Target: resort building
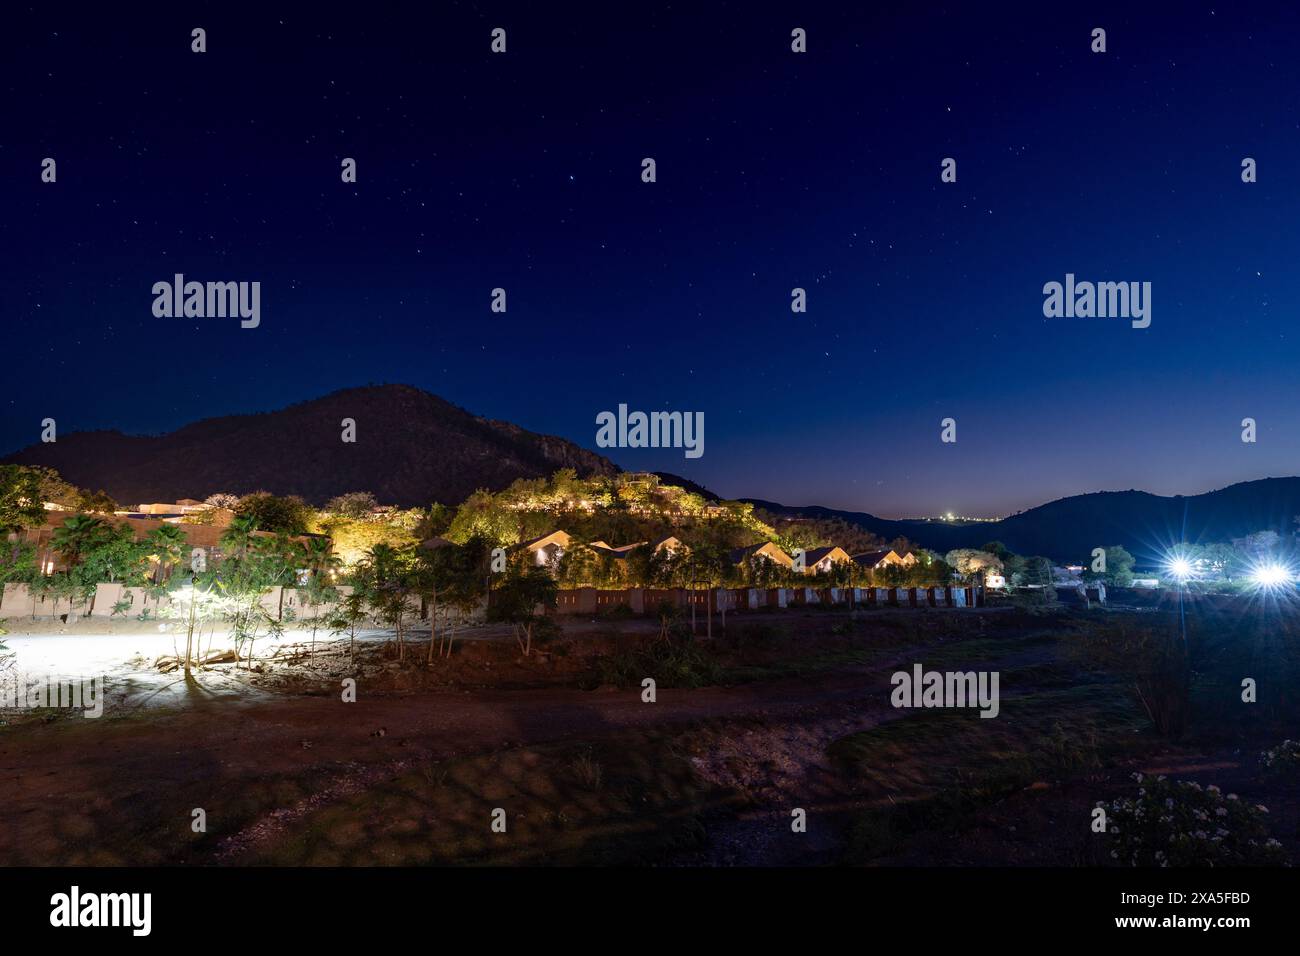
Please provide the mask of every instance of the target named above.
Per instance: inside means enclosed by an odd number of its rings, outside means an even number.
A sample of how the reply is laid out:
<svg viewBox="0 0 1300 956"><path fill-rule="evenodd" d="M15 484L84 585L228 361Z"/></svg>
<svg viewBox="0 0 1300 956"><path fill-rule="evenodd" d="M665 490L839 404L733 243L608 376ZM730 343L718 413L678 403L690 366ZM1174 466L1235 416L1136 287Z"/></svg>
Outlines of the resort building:
<svg viewBox="0 0 1300 956"><path fill-rule="evenodd" d="M904 556L891 549L886 549L863 553L852 556L852 560L868 570L878 570L890 565L909 567L918 563L915 554L909 551Z"/></svg>
<svg viewBox="0 0 1300 956"><path fill-rule="evenodd" d="M746 565L753 557L762 557L786 568L793 568L794 560L773 542L763 542L748 547L735 549L730 552L730 559L733 564L739 566Z"/></svg>
<svg viewBox="0 0 1300 956"><path fill-rule="evenodd" d="M555 567L572 542L571 535L561 530L557 530L551 533L524 543L521 547L529 556L529 563L541 567L546 566Z"/></svg>
<svg viewBox="0 0 1300 956"><path fill-rule="evenodd" d="M817 574L828 573L838 564L851 564L855 561L844 549L838 546L833 546L806 550L804 557L805 566L804 574Z"/></svg>

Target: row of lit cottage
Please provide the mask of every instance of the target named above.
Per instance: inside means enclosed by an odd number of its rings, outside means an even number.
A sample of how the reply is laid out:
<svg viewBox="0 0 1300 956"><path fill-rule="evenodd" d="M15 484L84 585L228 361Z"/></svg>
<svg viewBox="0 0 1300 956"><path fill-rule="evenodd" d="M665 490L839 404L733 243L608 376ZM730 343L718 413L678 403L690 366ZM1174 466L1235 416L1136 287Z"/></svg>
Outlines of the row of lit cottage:
<svg viewBox="0 0 1300 956"><path fill-rule="evenodd" d="M872 571L892 565L907 567L917 563L916 555L909 551L901 555L892 549L878 550L851 555L838 545L807 550L801 556L801 563L771 541L731 550L729 557L732 565L744 567L753 559L768 560L782 567L793 570L801 564L804 573L812 575L829 572L837 564L855 564ZM574 540L568 533L558 530L523 544L522 548L532 556L531 561L539 566L555 566ZM599 556L625 562L633 550L650 545L654 553L676 554L686 548L679 539L669 535L654 542L641 542L615 547L598 540L587 545Z"/></svg>

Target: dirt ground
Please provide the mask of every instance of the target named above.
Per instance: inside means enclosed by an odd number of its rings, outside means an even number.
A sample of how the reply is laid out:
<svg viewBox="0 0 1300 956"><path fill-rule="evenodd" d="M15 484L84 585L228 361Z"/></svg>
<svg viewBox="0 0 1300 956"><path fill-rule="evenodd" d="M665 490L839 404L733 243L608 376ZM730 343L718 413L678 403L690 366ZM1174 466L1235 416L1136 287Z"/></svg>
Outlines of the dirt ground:
<svg viewBox="0 0 1300 956"><path fill-rule="evenodd" d="M416 635L400 660L391 640L319 643L311 657L301 643L285 644L246 664L226 664L166 679L182 690L159 703L120 695L98 721L55 710L9 714L0 730L0 798L10 825L0 828L0 864L261 864L362 865L487 863L713 865L872 864L1107 864L1086 826L1088 807L1125 791L1134 768L1229 786L1270 806L1277 837L1300 859L1296 787L1257 779L1254 747L1172 745L1151 734L1132 695L1110 675L1088 673L1062 652L1062 634L1092 626L1078 615L936 611L731 616L727 631L679 656L664 657L652 621L575 621L525 659L509 637L458 641L455 654L426 666L427 638ZM1003 676L1001 719L983 722L974 713L929 714L890 706L890 674L920 660L928 667L998 669ZM641 673L656 674L655 702L642 701ZM356 702L341 699L347 677L356 680ZM790 827L800 809L807 815L804 833ZM980 775L997 766L997 787Z"/></svg>

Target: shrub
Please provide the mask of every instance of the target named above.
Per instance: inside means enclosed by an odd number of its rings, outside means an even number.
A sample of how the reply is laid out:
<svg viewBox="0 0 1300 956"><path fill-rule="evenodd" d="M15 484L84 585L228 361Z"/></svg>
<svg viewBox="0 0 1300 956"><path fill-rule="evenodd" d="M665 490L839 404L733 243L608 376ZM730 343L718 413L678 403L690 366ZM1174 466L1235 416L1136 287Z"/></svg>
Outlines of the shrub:
<svg viewBox="0 0 1300 956"><path fill-rule="evenodd" d="M1212 785L1204 788L1197 783L1133 774L1140 786L1136 797L1115 799L1109 806L1099 801L1110 817L1107 832L1111 839L1111 858L1132 866L1181 866L1280 865L1287 862L1281 843L1269 836L1265 818L1267 807L1250 805Z"/></svg>
<svg viewBox="0 0 1300 956"><path fill-rule="evenodd" d="M601 789L603 778L603 768L601 764L595 757L591 748L587 748L578 754L571 763L571 770L582 787L591 791L597 791Z"/></svg>
<svg viewBox="0 0 1300 956"><path fill-rule="evenodd" d="M1135 697L1147 714L1157 732L1164 736L1176 738L1186 730L1191 714L1191 670L1187 646L1177 631L1162 626L1134 626L1123 624L1089 630L1075 647L1084 660L1095 666L1121 674L1130 680Z"/></svg>
<svg viewBox="0 0 1300 956"><path fill-rule="evenodd" d="M1267 777L1277 778L1294 777L1300 775L1300 742L1287 739L1277 746L1261 753L1260 758L1262 774Z"/></svg>
<svg viewBox="0 0 1300 956"><path fill-rule="evenodd" d="M636 686L646 677L653 678L659 687L692 688L709 685L716 680L719 670L717 662L694 642L675 639L653 641L599 660L598 675L601 682L618 686Z"/></svg>
<svg viewBox="0 0 1300 956"><path fill-rule="evenodd" d="M622 603L607 606L601 609L596 615L598 619L611 621L626 620L632 619L637 616L630 606Z"/></svg>

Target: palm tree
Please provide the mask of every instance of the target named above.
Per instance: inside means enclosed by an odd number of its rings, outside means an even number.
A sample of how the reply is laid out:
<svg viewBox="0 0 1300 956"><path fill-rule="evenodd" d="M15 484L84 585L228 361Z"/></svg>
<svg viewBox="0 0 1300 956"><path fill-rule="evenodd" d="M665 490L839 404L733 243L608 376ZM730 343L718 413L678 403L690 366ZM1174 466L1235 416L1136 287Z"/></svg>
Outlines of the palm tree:
<svg viewBox="0 0 1300 956"><path fill-rule="evenodd" d="M181 562L183 548L186 543L186 535L177 525L165 524L150 532L145 539L147 545L158 562L158 566L155 577L155 583L161 583L168 575L171 568Z"/></svg>
<svg viewBox="0 0 1300 956"><path fill-rule="evenodd" d="M384 582L390 575L391 569L396 557L396 550L390 545L383 543L377 543L368 550L363 559L370 569L378 582Z"/></svg>
<svg viewBox="0 0 1300 956"><path fill-rule="evenodd" d="M305 546L305 568L313 579L323 577L341 565L341 559L333 552L331 539L322 537L314 537L308 539Z"/></svg>
<svg viewBox="0 0 1300 956"><path fill-rule="evenodd" d="M253 534L256 529L256 519L251 516L242 516L233 518L220 539L221 548L237 557L244 557L253 539Z"/></svg>
<svg viewBox="0 0 1300 956"><path fill-rule="evenodd" d="M65 521L61 527L55 529L51 537L51 548L63 556L70 567L76 566L87 552L103 542L112 533L108 523L101 518L84 515L75 515Z"/></svg>

